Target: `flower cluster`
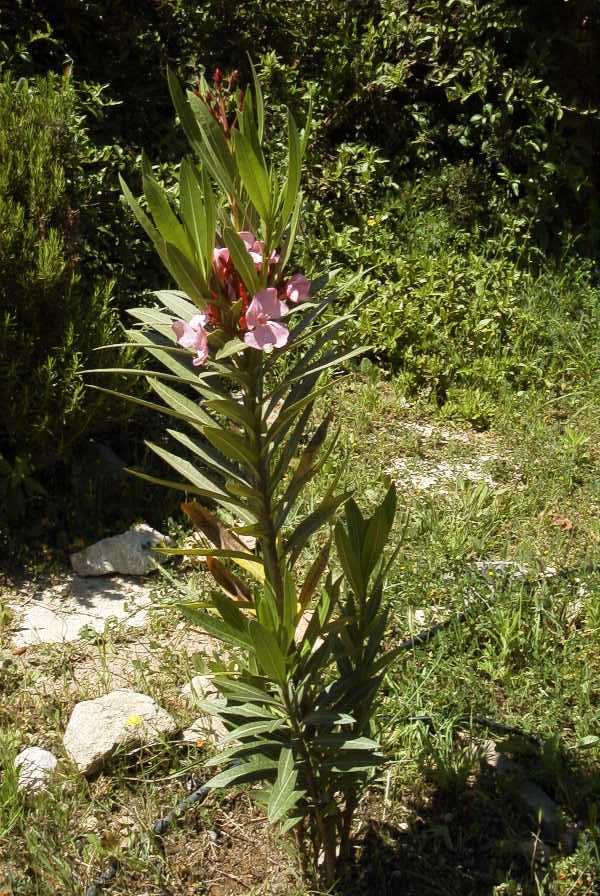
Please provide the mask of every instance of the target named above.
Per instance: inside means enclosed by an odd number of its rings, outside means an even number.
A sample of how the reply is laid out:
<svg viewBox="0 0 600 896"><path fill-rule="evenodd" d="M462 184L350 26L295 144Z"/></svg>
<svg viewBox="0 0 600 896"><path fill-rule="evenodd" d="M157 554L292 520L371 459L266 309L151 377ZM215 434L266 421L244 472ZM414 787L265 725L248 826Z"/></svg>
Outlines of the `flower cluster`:
<svg viewBox="0 0 600 896"><path fill-rule="evenodd" d="M309 298L310 281L300 273L295 274L277 288L273 286L263 288L250 297L234 266L228 248L214 248L212 266L217 288L205 314L197 314L188 322L178 319L172 325L178 344L197 353L192 362L196 366L202 365L208 357L208 326L233 329L230 335L240 335L248 347L260 350L285 347L289 337L289 330L281 321L289 311L288 303L296 304ZM265 244L248 231L241 231L239 235L259 274L271 280L279 260L279 253L274 251L265 263ZM219 299L224 299L230 312L235 304L239 302L240 316L227 328ZM263 270L266 262L267 271Z"/></svg>

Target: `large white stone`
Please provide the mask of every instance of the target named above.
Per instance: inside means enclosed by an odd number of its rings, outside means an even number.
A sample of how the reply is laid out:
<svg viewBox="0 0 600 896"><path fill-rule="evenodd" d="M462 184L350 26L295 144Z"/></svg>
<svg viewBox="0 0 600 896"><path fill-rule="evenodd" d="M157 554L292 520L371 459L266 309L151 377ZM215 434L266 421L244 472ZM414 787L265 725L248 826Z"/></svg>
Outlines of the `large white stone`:
<svg viewBox="0 0 600 896"><path fill-rule="evenodd" d="M73 709L63 740L68 755L84 775L89 775L100 769L106 760L119 748L131 748L152 743L163 737L176 733L178 727L174 719L149 696L127 689L111 691L103 697L78 703Z"/></svg>
<svg viewBox="0 0 600 896"><path fill-rule="evenodd" d="M96 576L117 573L125 575L144 575L156 569L156 563L151 550L166 540L165 536L145 524L141 524L119 535L103 539L83 550L70 556L71 564L77 574L83 576Z"/></svg>
<svg viewBox="0 0 600 896"><path fill-rule="evenodd" d="M26 748L19 753L15 760L15 765L19 770L18 785L20 789L32 792L43 790L54 771L57 765L57 759L50 751L34 746Z"/></svg>
<svg viewBox="0 0 600 896"><path fill-rule="evenodd" d="M107 619L114 618L127 626L136 627L144 624L151 601L148 589L138 583L115 577L109 578L82 578L75 576L55 587L48 588L34 594L24 606L20 603L14 606L17 623L13 643L18 647L38 645L42 643L60 643L79 639L82 628L88 628L99 633L103 633Z"/></svg>

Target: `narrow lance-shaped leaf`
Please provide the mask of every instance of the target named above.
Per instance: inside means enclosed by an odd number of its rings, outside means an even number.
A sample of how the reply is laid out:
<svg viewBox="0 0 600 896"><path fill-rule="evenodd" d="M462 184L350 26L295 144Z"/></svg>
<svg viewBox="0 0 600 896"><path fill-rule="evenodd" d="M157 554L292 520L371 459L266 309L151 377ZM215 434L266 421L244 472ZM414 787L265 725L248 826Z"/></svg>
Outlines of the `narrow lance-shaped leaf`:
<svg viewBox="0 0 600 896"><path fill-rule="evenodd" d="M274 634L256 621L250 621L249 626L249 632L259 663L267 675L276 680L283 683L285 680L286 666L284 656Z"/></svg>
<svg viewBox="0 0 600 896"><path fill-rule="evenodd" d="M225 787L235 784L240 784L255 780L268 779L274 776L277 765L275 761L262 756L255 756L250 759L239 764L228 768L209 780L205 786L212 789Z"/></svg>
<svg viewBox="0 0 600 896"><path fill-rule="evenodd" d="M268 175L264 166L254 153L251 143L238 131L235 137L235 155L243 185L252 203L263 220L270 221L271 215L271 195Z"/></svg>
<svg viewBox="0 0 600 896"><path fill-rule="evenodd" d="M177 247L182 254L192 261L194 257L193 249L189 238L171 206L166 193L156 179L146 170L143 177L144 192L156 226L164 241Z"/></svg>
<svg viewBox="0 0 600 896"><path fill-rule="evenodd" d="M296 805L298 799L301 794L294 791L298 775L292 750L283 748L279 758L277 772L277 777L272 790L268 804L267 811L269 823L276 823Z"/></svg>
<svg viewBox="0 0 600 896"><path fill-rule="evenodd" d="M332 518L338 508L348 497L348 492L336 495L327 496L314 511L309 514L293 531L286 543L286 552L290 555L289 560L290 566L293 566L309 538Z"/></svg>

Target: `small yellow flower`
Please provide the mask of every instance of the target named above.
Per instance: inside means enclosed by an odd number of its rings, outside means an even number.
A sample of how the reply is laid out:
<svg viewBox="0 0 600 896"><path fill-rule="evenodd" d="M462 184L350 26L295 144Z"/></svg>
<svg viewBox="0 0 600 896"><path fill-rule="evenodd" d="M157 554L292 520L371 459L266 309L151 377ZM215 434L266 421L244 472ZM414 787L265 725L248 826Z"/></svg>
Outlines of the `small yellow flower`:
<svg viewBox="0 0 600 896"><path fill-rule="evenodd" d="M143 724L143 719L140 715L136 714L132 714L127 720L127 725L133 727L137 727Z"/></svg>
<svg viewBox="0 0 600 896"><path fill-rule="evenodd" d="M372 227L373 225L374 227L376 223L376 219L373 217L369 217L367 220L367 224Z"/></svg>

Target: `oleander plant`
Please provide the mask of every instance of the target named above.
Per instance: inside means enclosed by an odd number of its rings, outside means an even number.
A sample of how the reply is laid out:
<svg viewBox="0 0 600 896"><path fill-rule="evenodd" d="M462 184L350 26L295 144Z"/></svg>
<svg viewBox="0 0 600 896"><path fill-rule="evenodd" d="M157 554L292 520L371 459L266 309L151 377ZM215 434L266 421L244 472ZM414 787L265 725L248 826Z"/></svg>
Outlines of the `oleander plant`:
<svg viewBox="0 0 600 896"><path fill-rule="evenodd" d="M332 373L365 349L349 349L342 337L348 317L334 315L328 276L313 282L289 266L302 211L301 166L309 135L310 113L301 131L288 111L286 170L279 171L264 153L264 100L255 72L249 88L239 88L237 72L225 78L218 70L209 83L203 76L187 94L172 71L168 77L174 106L193 152L180 165L178 190L167 193L143 159L144 208L123 182L123 194L178 288L157 291L154 307L132 308L127 340L149 354L153 368L110 371L144 378L158 400L114 393L171 417L174 427L166 430L174 450L149 442L149 446L175 473L175 478L156 479L138 470L136 474L186 495L182 508L199 536L189 548L165 548L165 552L201 559L214 579L214 591L182 597L179 607L189 622L223 643L223 658L211 667L220 700L203 704L205 710L220 717L228 731L223 750L205 763L219 771L207 783L213 789L252 783L254 796L265 804L268 820L295 840L304 872L332 888L351 859L353 824L361 795L383 761L374 721L377 693L396 651L383 649L388 612L384 602L384 585L394 552L386 550L395 516L396 494L392 486L370 517L363 514L349 491L338 490L336 478L308 512L303 493L331 455L335 439L329 414L313 422L313 413Z"/></svg>

